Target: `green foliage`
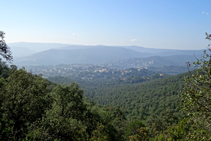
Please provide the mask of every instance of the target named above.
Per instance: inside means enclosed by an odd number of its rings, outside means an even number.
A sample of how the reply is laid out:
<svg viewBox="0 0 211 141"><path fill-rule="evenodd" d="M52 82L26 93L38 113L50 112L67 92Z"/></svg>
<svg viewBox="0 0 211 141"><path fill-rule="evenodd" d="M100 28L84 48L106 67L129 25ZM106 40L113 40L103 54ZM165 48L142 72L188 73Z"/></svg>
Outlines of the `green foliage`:
<svg viewBox="0 0 211 141"><path fill-rule="evenodd" d="M90 140L91 141L105 141L109 140L109 136L107 132L106 130L105 132L105 128L102 124L98 124L97 128L95 128L97 129L92 132L92 136Z"/></svg>
<svg viewBox="0 0 211 141"><path fill-rule="evenodd" d="M83 103L83 92L79 87L77 84L73 83L69 86L65 86L63 87L59 85L54 88L52 93L54 100L53 108L57 113L58 114L64 117L68 118L81 119L82 116L84 111L86 110L85 107L85 105Z"/></svg>
<svg viewBox="0 0 211 141"><path fill-rule="evenodd" d="M135 135L139 133L138 129L142 128L140 127L145 127L145 125L140 121L139 121L135 120L137 121L132 121L127 128L125 132L125 136L127 137L133 135Z"/></svg>
<svg viewBox="0 0 211 141"><path fill-rule="evenodd" d="M130 136L129 135L129 140L132 141L147 141L151 138L150 137L148 133L148 129L145 127L140 127L142 128L138 129L137 130L138 133L134 135Z"/></svg>
<svg viewBox="0 0 211 141"><path fill-rule="evenodd" d="M185 85L184 89L181 93L180 97L181 101L181 106L183 110L187 115L194 125L201 127L202 129L207 131L211 136L211 125L210 121L211 117L211 110L210 112L211 106L211 96L210 92L211 78L211 59L209 55L204 50L204 55L203 59L198 59L195 63L194 61L195 66L199 66L199 68L197 68L196 74L192 74L191 77L186 77L185 80Z"/></svg>
<svg viewBox="0 0 211 141"><path fill-rule="evenodd" d="M180 140L189 141L189 140L193 141L210 140L211 138L210 134L209 136L207 132L208 131L206 131L192 122L191 119L187 118L186 118L182 120L177 124L179 125L173 126L169 126L167 131L161 133L156 136L155 136L154 140L157 141L167 141L165 140L171 141Z"/></svg>
<svg viewBox="0 0 211 141"><path fill-rule="evenodd" d="M5 42L4 37L5 33L2 31L0 31L0 55L8 61L12 61L13 57L12 57L10 49Z"/></svg>
<svg viewBox="0 0 211 141"><path fill-rule="evenodd" d="M3 140L75 140L117 140L123 140L123 136L126 126L125 124L126 118L123 112L117 107L105 107L99 106L87 99L84 99L83 93L78 84L74 83L67 86L56 85L42 78L41 75L32 75L31 73L27 73L25 69L16 70L18 69L14 66L2 68L0 64L2 71L0 72L0 97L1 95L0 104L0 139ZM1 74L6 71L4 78Z"/></svg>
<svg viewBox="0 0 211 141"><path fill-rule="evenodd" d="M0 140L68 140L81 141L88 140L93 141L97 140L114 141L128 140L133 141L145 141L149 140L162 141L166 140L170 141L181 140L211 140L211 100L210 90L211 82L211 60L210 56L204 52L204 58L193 63L198 66L197 70L171 77L161 77L158 75L149 75L153 72L142 70L143 74L139 74L138 70L134 69L129 69L134 75L123 74L128 79L117 79L113 80L105 78L103 81L99 79L92 81L88 81L76 80L81 83L82 90L77 83L72 83L65 86L57 85L42 78L42 75L35 75L26 72L24 68L18 70L16 66L12 65L10 67L4 62L0 61ZM52 79L63 84L68 83L73 80L65 78L57 77ZM184 88L180 95L181 107L184 113L181 113L178 108L179 102L179 98L178 94L182 87ZM99 105L89 99L84 97L84 93L88 97L103 105ZM181 80L186 75L185 83ZM206 35L209 40L211 35ZM186 65L190 66L190 62Z"/></svg>
<svg viewBox="0 0 211 141"><path fill-rule="evenodd" d="M185 85L183 90L180 94L181 107L184 113L187 117L187 121L185 125L190 124L189 129L184 131L187 133L185 139L198 140L210 140L211 132L211 110L210 112L211 106L211 96L210 92L211 80L211 57L209 53L208 55L205 49L204 54L202 59L197 59L197 61L193 63L196 68L197 66L196 73L191 73L191 76L185 77ZM206 33L206 39L210 40L211 34ZM192 65L188 62L187 65L189 67ZM209 50L211 50L210 47Z"/></svg>
<svg viewBox="0 0 211 141"><path fill-rule="evenodd" d="M184 83L183 78L188 74L186 73L175 76L167 77L154 76L145 77L149 81L141 81L138 76L132 76L125 80L118 80L120 81L115 80L109 81L105 80L85 81L77 81L80 85L84 92L84 96L90 98L96 102L103 105L118 106L125 111L128 117L135 118L135 119L144 120L148 118L152 114L162 115L163 112L170 110L174 110L174 114L176 117L175 113L179 113L177 108L179 104L179 93L182 88ZM55 77L53 78L49 78L50 81L56 82L62 84L68 84L74 81L68 78L60 77ZM176 120L172 121L175 122Z"/></svg>
<svg viewBox="0 0 211 141"><path fill-rule="evenodd" d="M23 69L19 69L21 70L14 71L5 81L1 95L2 101L1 107L2 113L2 119L5 123L1 124L4 129L1 129L1 133L5 130L9 131L10 136L12 140L14 140L22 138L23 132L24 134L27 130L27 125L31 124L39 118L41 118L44 111L48 106L47 103L45 96L46 89L46 82L39 76L28 73ZM11 139L9 138L7 137L7 139Z"/></svg>
<svg viewBox="0 0 211 141"><path fill-rule="evenodd" d="M0 57L0 77L7 78L9 76L10 72L10 70L7 64L5 63L7 62L3 62Z"/></svg>

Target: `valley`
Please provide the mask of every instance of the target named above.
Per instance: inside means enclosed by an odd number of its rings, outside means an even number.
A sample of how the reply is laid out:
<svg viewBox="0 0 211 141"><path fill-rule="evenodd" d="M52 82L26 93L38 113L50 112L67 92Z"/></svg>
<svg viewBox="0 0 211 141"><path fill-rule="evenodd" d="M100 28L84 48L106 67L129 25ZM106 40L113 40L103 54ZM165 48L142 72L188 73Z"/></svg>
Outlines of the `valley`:
<svg viewBox="0 0 211 141"><path fill-rule="evenodd" d="M79 84L84 92L84 96L101 105L108 106L118 106L123 109L128 118L137 119L145 121L151 116L154 115L162 116L167 111L173 111L179 115L181 114L178 109L179 103L179 94L184 86L184 82L183 78L189 74L187 73L195 68L191 66L187 68L187 62L193 63L200 55L200 50L196 51L159 49L150 49L136 46L126 47L112 46L114 47L97 46L69 45L68 46L42 51L16 61L19 67L23 64L27 71L33 74L41 74L43 78L55 83L63 85L68 85L74 82Z"/></svg>
<svg viewBox="0 0 211 141"><path fill-rule="evenodd" d="M186 0L177 0L173 1L155 0L148 1L140 0L101 0L76 0L45 1L41 0L33 1L26 0L12 1L1 1L0 48L0 141L136 141L211 141L211 53L210 10L211 0L200 1Z"/></svg>

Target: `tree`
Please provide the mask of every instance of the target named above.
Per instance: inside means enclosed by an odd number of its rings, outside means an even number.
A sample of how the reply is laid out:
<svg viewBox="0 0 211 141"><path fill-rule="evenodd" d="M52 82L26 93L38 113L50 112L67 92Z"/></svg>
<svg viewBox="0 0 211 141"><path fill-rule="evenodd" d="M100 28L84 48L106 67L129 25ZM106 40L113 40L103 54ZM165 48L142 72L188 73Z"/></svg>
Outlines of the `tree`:
<svg viewBox="0 0 211 141"><path fill-rule="evenodd" d="M59 115L64 117L66 118L70 118L70 117L78 120L82 120L83 114L85 112L86 108L83 102L83 92L80 88L78 84L74 83L72 83L72 84L68 86L64 86L58 85L58 86L54 88L53 92L53 96L55 100L55 102L53 105L53 110L55 107L55 109Z"/></svg>
<svg viewBox="0 0 211 141"><path fill-rule="evenodd" d="M9 46L7 46L7 44L5 42L4 37L5 33L2 31L0 31L0 55L4 57L2 58L4 58L8 61L10 61L8 62L12 61L13 57L12 58L11 52Z"/></svg>
<svg viewBox="0 0 211 141"><path fill-rule="evenodd" d="M187 115L189 120L192 124L192 128L193 128L195 132L199 129L201 129L200 131L206 130L209 135L211 135L211 54L208 54L205 49L204 54L202 59L197 59L197 61L193 63L196 67L196 71L190 72L191 76L185 77L185 85L183 90L180 95L181 105L181 106L183 110ZM206 33L206 39L210 40L211 34ZM187 64L189 68L191 65L189 62ZM205 135L201 134L200 134L202 139ZM208 45L209 49L210 52L211 50L210 45ZM199 134L196 135L199 137Z"/></svg>
<svg viewBox="0 0 211 141"><path fill-rule="evenodd" d="M139 134L138 128L139 129L142 127L147 127L140 121L132 121L129 125L125 131L126 138L127 137L133 135Z"/></svg>
<svg viewBox="0 0 211 141"><path fill-rule="evenodd" d="M1 82L3 84L2 88L0 92L0 95L2 102L0 110L2 111L2 116L0 128L0 132L1 134L0 139L3 140L16 140L23 139L24 137L27 133L28 132L27 127L29 126L38 119L42 117L42 115L47 108L49 104L48 103L48 99L45 97L46 93L46 82L41 76L35 75L30 74L32 73L27 73L24 69L20 69L13 72L6 80Z"/></svg>
<svg viewBox="0 0 211 141"><path fill-rule="evenodd" d="M30 129L33 131L31 137L36 140L52 140L56 139L60 140L78 140L83 138L83 139L87 138L86 129L87 128L83 122L84 118L84 114L86 110L86 107L83 102L83 92L79 87L77 84L73 83L72 84L68 86L64 86L58 85L53 89L52 94L53 99L52 108L48 110L46 110L45 116L42 117L42 120L37 123L37 128L36 125ZM37 131L39 131L37 135L36 136Z"/></svg>

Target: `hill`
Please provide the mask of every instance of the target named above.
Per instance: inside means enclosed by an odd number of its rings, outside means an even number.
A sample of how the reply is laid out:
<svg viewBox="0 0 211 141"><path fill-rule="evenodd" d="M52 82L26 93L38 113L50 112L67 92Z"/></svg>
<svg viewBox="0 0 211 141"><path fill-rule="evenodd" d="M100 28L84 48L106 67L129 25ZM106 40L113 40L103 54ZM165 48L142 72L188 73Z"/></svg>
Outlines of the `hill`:
<svg viewBox="0 0 211 141"><path fill-rule="evenodd" d="M139 52L145 52L153 54L154 56L156 55L161 56L165 56L180 55L194 55L192 54L198 55L202 53L204 51L202 50L183 50L169 49L153 48L148 48L137 46L123 46L123 48L131 49Z"/></svg>
<svg viewBox="0 0 211 141"><path fill-rule="evenodd" d="M99 80L91 81L77 80L73 80L69 78L59 77L50 77L49 79L50 81L62 84L68 84L74 81L80 84L85 93L85 96L90 98L96 102L105 105L118 106L124 109L129 117L137 118L146 119L153 114L160 115L167 110L174 110L176 114L178 110L177 108L179 104L179 94L183 87L184 82L183 81L184 76L188 76L188 73L184 73L179 75L168 77L153 79L150 81L145 82L145 81L134 83L126 83L126 81L119 81L115 80L111 81Z"/></svg>
<svg viewBox="0 0 211 141"><path fill-rule="evenodd" d="M153 67L170 66L181 66L186 67L186 63L188 62L192 63L197 60L196 59L193 55L174 55L170 56L152 56L144 58L135 58L120 60L111 62L107 64L107 67L117 69L137 68L146 68Z"/></svg>
<svg viewBox="0 0 211 141"><path fill-rule="evenodd" d="M153 65L180 65L187 61L195 60L194 55L200 58L202 50L179 50L165 49L147 48L135 46L120 46L88 45L74 45L51 43L30 43L22 42L20 43L13 43L9 44L9 45L14 53L14 57L22 57L20 58L15 58L14 64L19 66L30 65L47 65L70 64L102 64L109 63L112 67L125 68L131 68L131 65L121 66L121 61L126 60L126 63L134 64L136 67L136 58L147 58L142 61L145 64L138 64L143 66L147 63L151 62L154 57L154 61ZM134 59L133 61L129 60L126 59ZM153 57L149 59L148 57Z"/></svg>
<svg viewBox="0 0 211 141"><path fill-rule="evenodd" d="M15 61L15 64L20 65L44 65L65 64L101 64L106 63L117 60L133 58L134 57L139 58L148 57L149 55L145 53L136 52L136 51L128 49L121 48L103 47L92 47L92 48L72 49L55 49L47 50L42 52L36 53L27 57L22 58Z"/></svg>

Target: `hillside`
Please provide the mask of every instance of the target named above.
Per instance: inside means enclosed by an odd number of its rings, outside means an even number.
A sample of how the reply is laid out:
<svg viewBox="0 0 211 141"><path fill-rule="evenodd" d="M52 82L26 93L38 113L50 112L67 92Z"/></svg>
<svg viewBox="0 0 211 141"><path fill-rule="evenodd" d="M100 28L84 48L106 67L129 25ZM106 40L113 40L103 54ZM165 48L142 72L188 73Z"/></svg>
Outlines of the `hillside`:
<svg viewBox="0 0 211 141"><path fill-rule="evenodd" d="M199 58L201 57L202 50L179 50L165 49L147 48L135 46L110 46L98 45L94 46L84 45L75 45L47 43L11 43L10 45L14 53L14 57L19 57L14 59L14 64L19 66L32 65L47 65L70 64L103 64L108 63L111 67L116 68L121 68L142 67L146 67L150 65L158 66L159 65L169 65L180 66L185 64L185 62L195 60L194 55ZM137 63L141 61L141 64ZM139 59L142 58L142 60Z"/></svg>
<svg viewBox="0 0 211 141"><path fill-rule="evenodd" d="M16 60L14 63L18 65L45 65L64 64L101 64L110 62L116 60L127 59L135 57L137 58L148 57L149 55L145 53L136 52L136 51L128 49L121 48L103 47L92 47L94 48L76 49L72 50L68 49L53 49L37 53L34 54L27 57Z"/></svg>
<svg viewBox="0 0 211 141"><path fill-rule="evenodd" d="M64 65L60 65L40 66L27 66L26 69L34 74L42 74L44 78L58 76L67 77L73 79L90 80L94 80L99 79L97 80L114 79L127 79L128 77L135 76L139 76L143 77L147 76L158 75L158 73L156 73L147 69L137 68L132 68L123 70L117 69L111 69L102 65L80 65L74 64L76 65L66 64L68 65L62 64Z"/></svg>
<svg viewBox="0 0 211 141"><path fill-rule="evenodd" d="M160 115L167 110L173 110L177 111L177 107L179 106L179 94L183 87L184 82L183 81L184 76L188 76L188 73L178 75L169 77L154 79L150 79L152 80L146 82L130 83L125 83L125 81L119 81L115 80L111 81L96 80L96 81L72 80L70 78L56 77L50 77L49 80L55 82L62 84L68 84L74 81L80 84L85 93L85 96L90 98L96 102L105 105L118 106L124 109L129 117L146 119L148 117L153 114Z"/></svg>
<svg viewBox="0 0 211 141"><path fill-rule="evenodd" d="M77 84L73 83L67 86L56 85L44 79L39 75L35 75L28 73L23 69L17 70L17 67L13 66L9 66L4 62L2 62L0 57L0 97L1 95L0 104L0 140L8 141L23 140L94 140L99 136L96 134L105 134L106 140L122 140L129 137L124 134L129 122L127 120L123 112L117 107L106 107L98 105L83 96L83 92Z"/></svg>
<svg viewBox="0 0 211 141"><path fill-rule="evenodd" d="M16 51L12 49L14 49L18 48L19 49L22 51L26 50L31 50L37 53L40 52L47 50L54 49L80 49L100 47L106 47L123 48L133 50L139 52L146 53L150 53L152 57L157 55L160 56L168 56L181 54L185 55L202 54L200 53L204 51L202 50L183 50L167 49L153 48L149 48L137 46L114 46L96 45L74 45L68 44L52 43L48 43L30 42L17 42L15 43L9 43L8 45L11 47L13 52L20 55L17 56L21 56L22 55L18 53L20 52L14 52ZM30 55L29 53L28 55Z"/></svg>
<svg viewBox="0 0 211 141"><path fill-rule="evenodd" d="M9 45L10 47L11 48L13 52L18 54L20 52L14 52L13 49L18 48L22 49L20 50L22 51L26 50L24 49L33 50L35 52L39 52L51 49L64 47L67 46L68 46L68 44L52 43L47 43L31 42L18 42L14 43L8 43L8 47Z"/></svg>
<svg viewBox="0 0 211 141"><path fill-rule="evenodd" d="M107 67L118 69L136 68L144 68L153 67L170 66L179 66L186 67L186 63L188 62L192 63L197 60L196 59L193 55L174 55L170 56L154 56L143 58L135 58L120 60L111 62L107 64L106 63Z"/></svg>

